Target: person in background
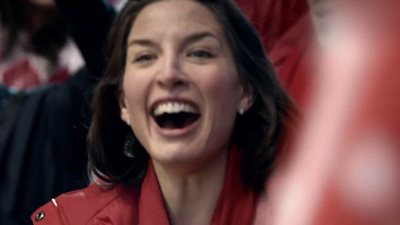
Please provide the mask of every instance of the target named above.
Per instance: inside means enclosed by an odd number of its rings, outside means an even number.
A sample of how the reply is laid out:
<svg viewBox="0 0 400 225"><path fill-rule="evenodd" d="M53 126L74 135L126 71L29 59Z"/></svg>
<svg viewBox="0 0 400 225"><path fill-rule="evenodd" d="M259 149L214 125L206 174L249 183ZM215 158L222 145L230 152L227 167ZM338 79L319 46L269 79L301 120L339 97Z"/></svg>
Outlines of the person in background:
<svg viewBox="0 0 400 225"><path fill-rule="evenodd" d="M84 66L84 62L80 53L74 42L69 35L67 24L65 20L56 7L53 1L19 0L2 0L0 3L0 16L1 30L0 37L1 43L0 74L0 83L14 89L20 90L37 87L43 84L61 82Z"/></svg>
<svg viewBox="0 0 400 225"><path fill-rule="evenodd" d="M94 114L88 137L89 153L89 170L93 183L86 188L59 196L34 212L31 217L34 224L164 224L251 224L255 222L262 224L264 217L258 214L259 206L266 202L264 185L272 169L282 131L290 117L292 102L282 88L254 28L231 0L201 1L186 0L160 1L143 0L128 2L116 19L111 32L108 51L108 68L96 91L94 99Z"/></svg>
<svg viewBox="0 0 400 225"><path fill-rule="evenodd" d="M67 191L86 186L89 181L85 172L87 159L86 138L91 115L91 101L92 90L104 72L105 67L104 46L115 12L109 3L105 1L86 1L56 0L57 6L67 20L71 31L71 35L81 51L86 66L78 71L62 83L43 85L37 88L16 92L4 86L0 86L0 174L0 224L15 225L31 224L29 217L33 210L47 201L52 197Z"/></svg>
<svg viewBox="0 0 400 225"><path fill-rule="evenodd" d="M259 34L265 50L277 73L280 81L284 89L295 102L299 109L306 110L309 100L310 91L313 84L314 76L312 69L315 62L312 56L313 45L315 37L313 33L313 25L311 21L309 6L306 0L235 0L245 14L256 28Z"/></svg>

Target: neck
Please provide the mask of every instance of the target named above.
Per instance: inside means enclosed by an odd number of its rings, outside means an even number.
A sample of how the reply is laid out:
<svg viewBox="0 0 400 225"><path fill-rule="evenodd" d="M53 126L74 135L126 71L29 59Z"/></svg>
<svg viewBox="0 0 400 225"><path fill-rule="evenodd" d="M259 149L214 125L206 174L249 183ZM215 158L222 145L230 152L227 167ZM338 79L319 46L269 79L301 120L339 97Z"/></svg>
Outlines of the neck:
<svg viewBox="0 0 400 225"><path fill-rule="evenodd" d="M203 225L210 224L213 214L215 208L224 184L229 150L225 150L213 160L203 167L202 167L200 171L188 174L177 174L175 170L171 170L155 162L154 162L154 167L163 197L165 201L171 224L176 225Z"/></svg>

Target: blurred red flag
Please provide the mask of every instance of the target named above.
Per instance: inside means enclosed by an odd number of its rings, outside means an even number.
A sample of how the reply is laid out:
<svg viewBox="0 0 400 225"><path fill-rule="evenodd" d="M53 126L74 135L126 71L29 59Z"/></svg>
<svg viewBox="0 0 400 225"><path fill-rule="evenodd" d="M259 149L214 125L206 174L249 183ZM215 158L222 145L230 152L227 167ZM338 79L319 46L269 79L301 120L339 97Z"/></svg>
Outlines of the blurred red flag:
<svg viewBox="0 0 400 225"><path fill-rule="evenodd" d="M288 164L282 166L270 190L273 225L310 225L314 224L379 225L400 224L400 44L400 2L395 0L381 1L371 0L355 1L337 1L339 12L333 23L328 42L318 50L317 79L309 111L305 116L305 121Z"/></svg>

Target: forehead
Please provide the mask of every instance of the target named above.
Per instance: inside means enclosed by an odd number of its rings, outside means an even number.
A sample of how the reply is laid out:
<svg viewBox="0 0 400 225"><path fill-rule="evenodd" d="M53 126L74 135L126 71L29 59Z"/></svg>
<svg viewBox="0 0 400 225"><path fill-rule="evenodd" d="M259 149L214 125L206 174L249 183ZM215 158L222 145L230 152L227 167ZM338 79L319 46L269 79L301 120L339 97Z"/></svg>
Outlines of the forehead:
<svg viewBox="0 0 400 225"><path fill-rule="evenodd" d="M139 36L153 35L151 37L157 37L157 35L168 33L172 34L175 33L185 33L196 32L200 30L205 31L220 33L222 29L216 17L210 9L198 2L193 0L173 0L171 1L161 1L153 3L145 7L138 15L131 28L129 39Z"/></svg>

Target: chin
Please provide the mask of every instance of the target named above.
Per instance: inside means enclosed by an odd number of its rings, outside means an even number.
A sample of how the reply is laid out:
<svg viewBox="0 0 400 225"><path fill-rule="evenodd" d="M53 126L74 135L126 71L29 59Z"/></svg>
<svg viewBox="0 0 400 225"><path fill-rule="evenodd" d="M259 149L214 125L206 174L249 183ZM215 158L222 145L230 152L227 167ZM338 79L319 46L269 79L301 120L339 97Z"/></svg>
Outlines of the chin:
<svg viewBox="0 0 400 225"><path fill-rule="evenodd" d="M193 149L181 147L174 146L168 147L169 146L164 146L164 147L152 152L154 154L150 154L153 160L170 164L171 163L182 163L195 161L199 154L196 154L197 151L198 153L198 149Z"/></svg>
<svg viewBox="0 0 400 225"><path fill-rule="evenodd" d="M173 170L175 174L184 175L188 175L193 174L205 169L209 163L215 161L222 152L223 154L225 148L211 148L204 145L197 144L199 143L205 143L203 142L194 142L185 145L181 143L171 144L162 144L163 147L153 148L156 151L149 151L149 154L153 161L153 163L158 164L164 168L168 168Z"/></svg>

